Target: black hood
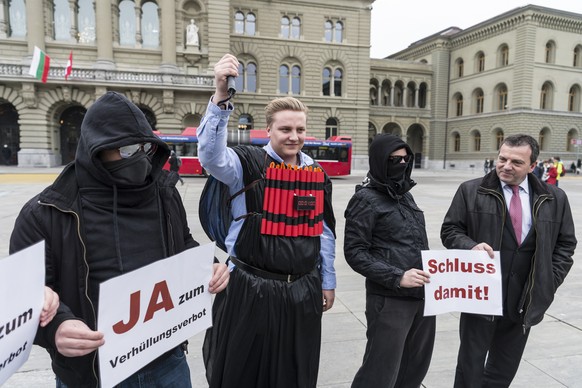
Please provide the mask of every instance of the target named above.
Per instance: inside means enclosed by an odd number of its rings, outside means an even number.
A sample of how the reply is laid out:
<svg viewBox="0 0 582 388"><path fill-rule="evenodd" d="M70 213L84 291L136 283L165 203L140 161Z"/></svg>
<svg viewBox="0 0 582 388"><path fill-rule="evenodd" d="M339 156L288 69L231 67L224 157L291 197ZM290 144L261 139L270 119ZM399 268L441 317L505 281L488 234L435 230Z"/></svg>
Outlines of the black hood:
<svg viewBox="0 0 582 388"><path fill-rule="evenodd" d="M103 166L98 156L99 152L106 149L113 149L132 144L149 142L157 145L157 149L151 159L152 163L151 180L155 181L168 157L170 152L168 146L156 136L142 111L122 94L115 92L107 92L92 105L86 113L81 126L81 133L77 147L75 163L78 180L80 187L111 186L115 184L109 172Z"/></svg>
<svg viewBox="0 0 582 388"><path fill-rule="evenodd" d="M389 175L388 166L390 154L399 149L405 148L407 155L413 155L411 148L405 142L395 135L389 134L378 134L373 139L369 149L369 171L368 176L374 186L378 186L387 187L395 191L395 186L394 182ZM416 184L410 178L413 166L412 161L407 165L404 176L404 179L407 183L408 190Z"/></svg>

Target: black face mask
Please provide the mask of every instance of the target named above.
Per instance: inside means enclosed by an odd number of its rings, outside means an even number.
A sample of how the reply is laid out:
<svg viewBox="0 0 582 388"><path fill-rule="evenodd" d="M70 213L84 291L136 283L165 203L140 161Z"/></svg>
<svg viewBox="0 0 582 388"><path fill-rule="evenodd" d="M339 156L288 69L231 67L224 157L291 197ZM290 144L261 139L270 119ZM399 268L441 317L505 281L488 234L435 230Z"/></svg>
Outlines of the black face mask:
<svg viewBox="0 0 582 388"><path fill-rule="evenodd" d="M104 162L103 163L104 168L108 170L111 175L114 179L116 184L131 186L141 185L145 183L147 178L151 172L152 166L150 159L145 153L140 151L128 158L114 161Z"/></svg>
<svg viewBox="0 0 582 388"><path fill-rule="evenodd" d="M402 195L408 191L409 191L411 187L409 179L406 179L406 171L408 167L409 163L401 163L393 164L389 162L387 165L387 177L392 184L394 190L398 195Z"/></svg>

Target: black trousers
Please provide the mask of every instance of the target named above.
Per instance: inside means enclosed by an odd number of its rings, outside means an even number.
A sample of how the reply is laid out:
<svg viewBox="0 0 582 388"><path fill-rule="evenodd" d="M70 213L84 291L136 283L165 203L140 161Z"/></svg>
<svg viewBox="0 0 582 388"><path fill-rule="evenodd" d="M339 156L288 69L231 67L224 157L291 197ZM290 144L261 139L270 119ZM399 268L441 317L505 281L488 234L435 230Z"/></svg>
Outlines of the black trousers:
<svg viewBox="0 0 582 388"><path fill-rule="evenodd" d="M436 322L434 316L423 317L424 301L398 297L390 297L368 294L366 299L367 341L363 363L356 375L352 384L352 388L386 388L393 387L404 388L419 388L427 372L429 367L434 345Z"/></svg>
<svg viewBox="0 0 582 388"><path fill-rule="evenodd" d="M460 342L454 388L476 388L485 387L490 388L494 387L498 388L509 387L517 372L529 333L529 328L524 334L522 325L503 317L496 317L492 320L476 315L462 313L460 320Z"/></svg>

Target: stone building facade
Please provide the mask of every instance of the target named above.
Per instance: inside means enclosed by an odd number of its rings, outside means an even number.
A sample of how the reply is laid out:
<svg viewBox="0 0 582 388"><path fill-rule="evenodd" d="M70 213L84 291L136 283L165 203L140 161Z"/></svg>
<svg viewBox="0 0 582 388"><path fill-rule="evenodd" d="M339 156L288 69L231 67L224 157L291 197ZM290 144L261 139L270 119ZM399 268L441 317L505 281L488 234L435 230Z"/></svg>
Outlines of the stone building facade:
<svg viewBox="0 0 582 388"><path fill-rule="evenodd" d="M353 137L353 168L367 168L367 147L372 136L380 132L397 134L410 144L416 155L416 167L441 168L475 168L496 155L499 142L510 133L527 132L541 141L543 158L559 153L565 160L577 159L578 149L571 143L581 135L582 15L534 6L520 7L464 30L452 27L414 43L406 49L382 59L370 59L370 15L374 0L350 0L297 2L288 0L55 0L0 0L0 146L7 145L11 151L10 163L22 166L58 166L73 160L81 122L88 107L109 89L123 93L144 111L153 128L167 134L177 134L187 127L197 127L213 90L212 67L227 51L237 56L241 63L235 106L230 125L233 132L266 127L262 108L274 97L293 94L309 105L308 134L322 139L336 134ZM52 58L47 82L43 83L28 74L35 45ZM73 71L68 80L63 79L69 53L73 52Z"/></svg>
<svg viewBox="0 0 582 388"><path fill-rule="evenodd" d="M283 95L296 95L310 107L309 135L320 138L332 135L349 135L353 137L355 154L366 154L369 107L368 97L371 0L314 1L310 2L251 0L42 0L0 0L0 144L7 144L13 152L11 163L21 166L57 166L73 160L82 119L87 109L98 97L110 90L124 93L144 111L153 128L167 134L179 134L184 128L198 125L213 90L212 67L227 51L237 56L241 62L231 126L235 131L266 127L263 108L271 98ZM35 45L52 58L48 81L43 83L28 74ZM73 69L68 81L64 79L65 67L71 51L73 55ZM192 33L197 30L197 45Z"/></svg>
<svg viewBox="0 0 582 388"><path fill-rule="evenodd" d="M581 93L582 89L582 15L530 5L512 10L464 30L453 27L428 37L389 57L397 61L404 60L425 63L433 70L433 82L430 95L431 107L429 146L429 167L460 168L481 168L484 158L494 158L503 138L511 134L527 133L539 141L543 160L557 154L569 163L580 157L575 141L580 138L582 127Z"/></svg>

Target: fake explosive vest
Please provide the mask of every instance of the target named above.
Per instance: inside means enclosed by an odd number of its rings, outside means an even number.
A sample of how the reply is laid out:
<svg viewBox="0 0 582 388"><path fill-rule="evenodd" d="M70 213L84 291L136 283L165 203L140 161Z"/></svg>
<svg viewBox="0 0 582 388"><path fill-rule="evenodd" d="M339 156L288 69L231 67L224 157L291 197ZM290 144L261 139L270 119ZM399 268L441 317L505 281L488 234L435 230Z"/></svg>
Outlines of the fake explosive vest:
<svg viewBox="0 0 582 388"><path fill-rule="evenodd" d="M245 146L233 147L242 163L245 187L231 197L228 187L213 177L209 177L200 198L199 213L201 224L208 237L226 252L224 241L233 218L230 205L233 198L245 192L247 214L240 218L260 216L260 234L265 236L296 237L317 237L323 232L323 220L332 231L335 237L335 221L331 201L331 181L316 162L306 168L277 164L262 148Z"/></svg>
<svg viewBox="0 0 582 388"><path fill-rule="evenodd" d="M323 234L324 188L324 173L320 167L306 166L304 168L272 162L266 170L265 178L266 184L263 203L262 215L261 234L293 237L302 236L317 236Z"/></svg>

